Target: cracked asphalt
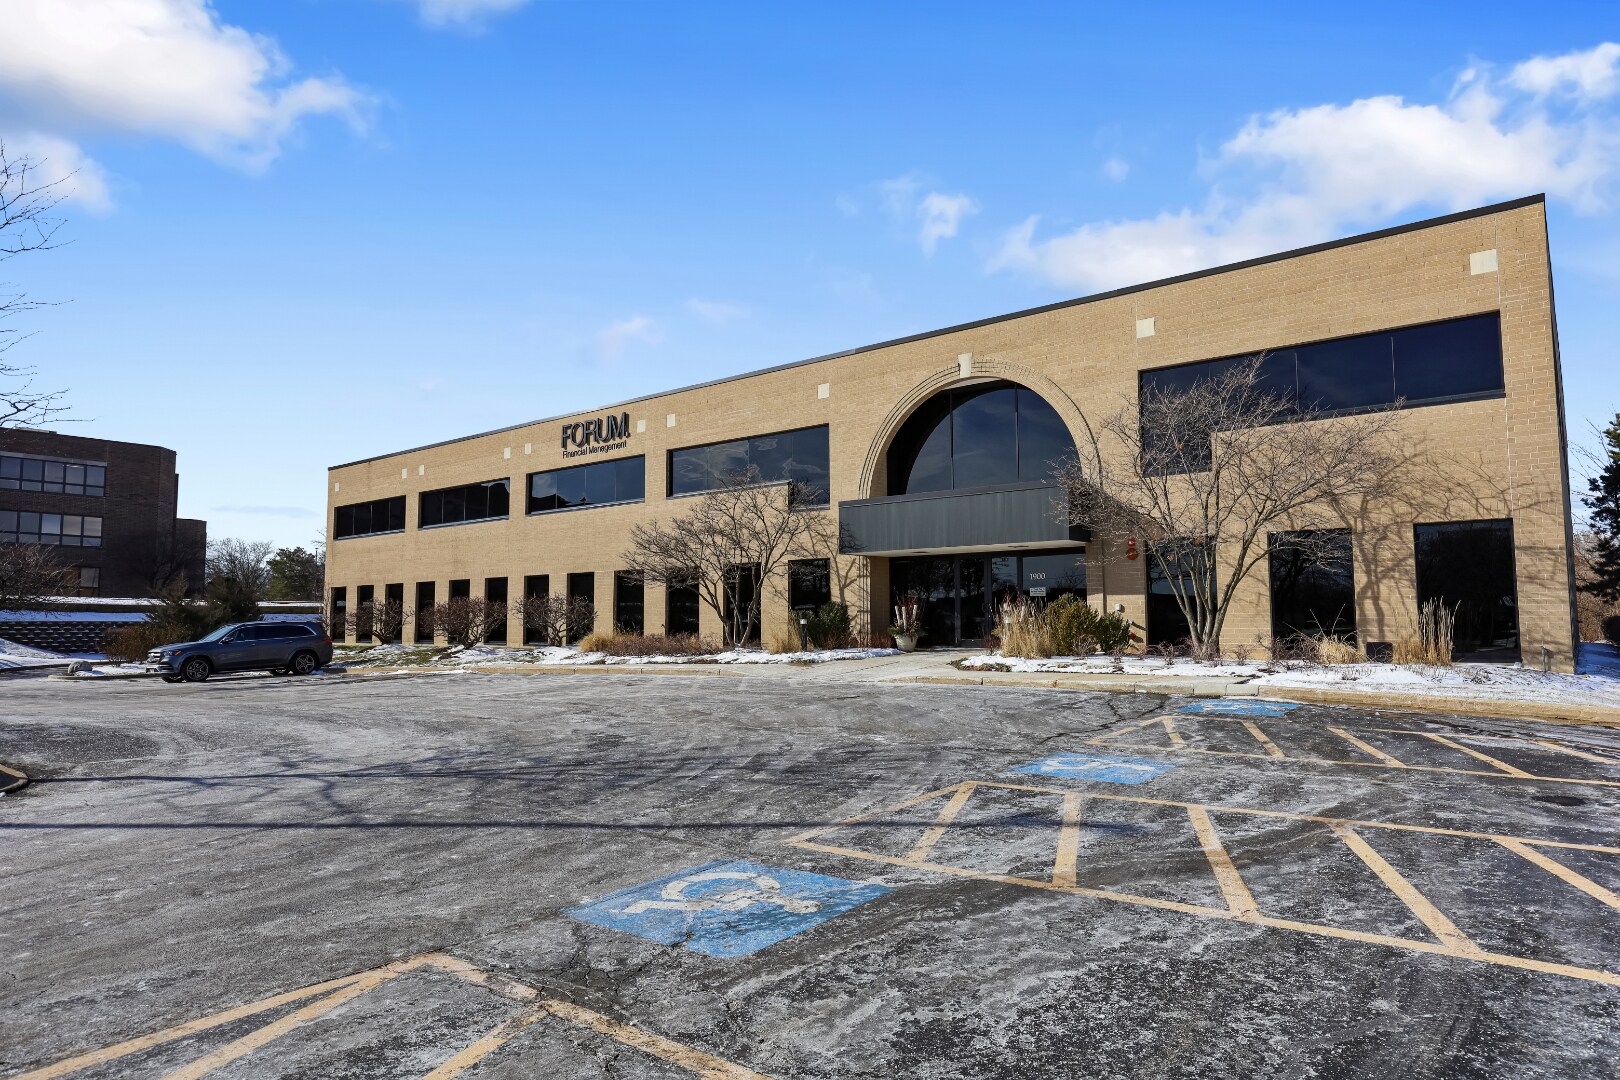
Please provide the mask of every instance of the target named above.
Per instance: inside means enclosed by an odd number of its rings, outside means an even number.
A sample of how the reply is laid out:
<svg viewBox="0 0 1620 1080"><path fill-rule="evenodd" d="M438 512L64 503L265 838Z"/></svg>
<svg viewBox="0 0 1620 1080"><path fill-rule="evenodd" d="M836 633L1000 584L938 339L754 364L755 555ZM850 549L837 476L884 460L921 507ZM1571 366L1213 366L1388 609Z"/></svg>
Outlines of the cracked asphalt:
<svg viewBox="0 0 1620 1080"><path fill-rule="evenodd" d="M296 1076L646 1077L762 1074L775 1077L1606 1078L1620 1060L1620 856L1620 791L1620 734L1596 729L1308 706L1256 722L1280 750L1272 755L1233 718L1144 725L1111 749L1091 739L1174 711L1190 699L1048 690L595 674L217 680L198 685L12 679L0 684L0 758L36 781L0 802L0 1076L69 1063L54 1074L92 1077L185 1075ZM889 892L746 956L718 958L573 919L563 909L705 863L736 860L890 886ZM74 1059L175 1025L434 952L531 989L501 997L484 982L417 968L335 1005L312 996L99 1057ZM1139 786L1008 770L1069 751L1155 758L1177 767ZM451 1059L491 1031L508 1032L524 993L563 1003L456 1073ZM1353 747L1335 728L1412 766L1397 768ZM1343 819L1376 852L1370 860L1333 829ZM279 1034L244 1052L240 1040L281 1018ZM1201 813L1220 837L1216 856L1198 829ZM956 791L958 817L935 829Z"/></svg>

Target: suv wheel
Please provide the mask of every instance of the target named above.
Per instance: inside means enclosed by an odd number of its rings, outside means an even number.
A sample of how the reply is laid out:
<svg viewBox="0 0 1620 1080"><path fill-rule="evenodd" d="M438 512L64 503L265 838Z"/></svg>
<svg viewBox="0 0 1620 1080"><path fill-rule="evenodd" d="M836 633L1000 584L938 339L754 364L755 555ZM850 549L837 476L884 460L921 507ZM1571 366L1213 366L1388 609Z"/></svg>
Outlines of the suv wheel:
<svg viewBox="0 0 1620 1080"><path fill-rule="evenodd" d="M313 652L303 651L298 653L292 658L290 670L294 675L307 675L314 671L319 665L318 657Z"/></svg>
<svg viewBox="0 0 1620 1080"><path fill-rule="evenodd" d="M181 675L185 681L197 683L204 682L209 678L213 671L211 663L203 657L194 657L185 661L182 668Z"/></svg>

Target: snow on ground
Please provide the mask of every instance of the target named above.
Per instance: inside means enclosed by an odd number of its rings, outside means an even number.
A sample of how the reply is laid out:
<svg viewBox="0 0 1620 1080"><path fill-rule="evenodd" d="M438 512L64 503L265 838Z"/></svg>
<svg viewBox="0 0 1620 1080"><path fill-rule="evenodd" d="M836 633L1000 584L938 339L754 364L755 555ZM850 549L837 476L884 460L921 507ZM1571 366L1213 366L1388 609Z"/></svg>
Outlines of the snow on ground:
<svg viewBox="0 0 1620 1080"><path fill-rule="evenodd" d="M614 656L598 652L581 652L575 648L552 646L515 648L486 645L462 648L439 649L423 645L392 644L374 647L360 651L343 651L338 661L347 667L410 666L424 665L462 667L492 665L530 665L549 666L611 665L634 666L684 664L810 664L898 655L897 649L837 649L784 653L770 653L760 650L731 650L702 655Z"/></svg>
<svg viewBox="0 0 1620 1080"><path fill-rule="evenodd" d="M1577 674L1549 673L1516 664L1460 664L1448 667L1411 666L1382 663L1326 665L1303 662L1170 660L1156 657L1065 657L1034 659L988 655L971 657L961 662L962 668L1031 672L1243 679L1249 685L1284 690L1288 688L1323 688L1491 700L1518 700L1560 704L1611 705L1620 711L1620 651L1607 644L1582 643Z"/></svg>
<svg viewBox="0 0 1620 1080"><path fill-rule="evenodd" d="M150 617L142 612L29 610L27 611L0 611L0 621L22 622L144 622Z"/></svg>
<svg viewBox="0 0 1620 1080"><path fill-rule="evenodd" d="M75 660L85 660L93 662L106 662L104 654L82 653L71 653L65 654L37 648L0 638L0 671L22 669L46 669L66 666Z"/></svg>

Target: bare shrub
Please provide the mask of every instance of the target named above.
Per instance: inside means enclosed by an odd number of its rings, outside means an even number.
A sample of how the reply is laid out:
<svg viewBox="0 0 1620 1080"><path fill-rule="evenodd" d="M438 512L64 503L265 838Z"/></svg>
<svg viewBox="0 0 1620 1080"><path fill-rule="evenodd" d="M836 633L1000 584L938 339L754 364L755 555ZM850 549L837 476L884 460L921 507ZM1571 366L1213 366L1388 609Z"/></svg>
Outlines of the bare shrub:
<svg viewBox="0 0 1620 1080"><path fill-rule="evenodd" d="M598 652L614 656L703 656L722 651L715 643L703 640L698 635L641 635L594 632L581 641L578 648L585 652Z"/></svg>
<svg viewBox="0 0 1620 1080"><path fill-rule="evenodd" d="M401 602L384 597L358 606L346 616L344 630L352 634L357 641L372 637L380 644L392 644L400 641L405 617L405 608Z"/></svg>
<svg viewBox="0 0 1620 1080"><path fill-rule="evenodd" d="M455 597L434 606L431 610L432 625L445 636L450 645L472 646L483 643L490 634L507 622L507 603L499 601L490 601L481 597Z"/></svg>
<svg viewBox="0 0 1620 1080"><path fill-rule="evenodd" d="M557 595L527 596L521 603L524 631L539 630L541 641L549 645L563 645L589 631L595 620L595 605L590 601L582 598Z"/></svg>
<svg viewBox="0 0 1620 1080"><path fill-rule="evenodd" d="M107 631L104 636L102 650L111 660L129 663L143 660L152 649L175 643L175 639L167 629L151 621L144 621L139 623L130 623Z"/></svg>
<svg viewBox="0 0 1620 1080"><path fill-rule="evenodd" d="M5 542L0 544L0 610L27 610L40 607L51 598L66 594L77 582L76 572L58 562L53 552L46 545Z"/></svg>

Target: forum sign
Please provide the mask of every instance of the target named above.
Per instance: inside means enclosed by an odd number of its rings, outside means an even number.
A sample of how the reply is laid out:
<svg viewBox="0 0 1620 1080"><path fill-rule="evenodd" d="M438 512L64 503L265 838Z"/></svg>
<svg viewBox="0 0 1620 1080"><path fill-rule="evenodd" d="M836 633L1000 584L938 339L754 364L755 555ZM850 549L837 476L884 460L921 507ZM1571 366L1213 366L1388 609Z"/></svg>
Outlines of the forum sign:
<svg viewBox="0 0 1620 1080"><path fill-rule="evenodd" d="M570 458L616 451L626 447L631 431L629 414L626 412L618 415L600 416L586 421L564 424L561 429L560 443L564 458Z"/></svg>

